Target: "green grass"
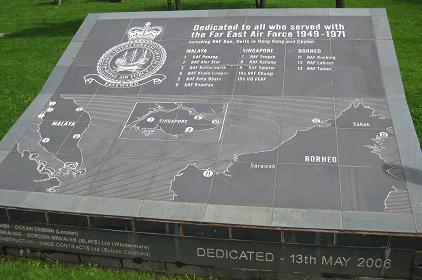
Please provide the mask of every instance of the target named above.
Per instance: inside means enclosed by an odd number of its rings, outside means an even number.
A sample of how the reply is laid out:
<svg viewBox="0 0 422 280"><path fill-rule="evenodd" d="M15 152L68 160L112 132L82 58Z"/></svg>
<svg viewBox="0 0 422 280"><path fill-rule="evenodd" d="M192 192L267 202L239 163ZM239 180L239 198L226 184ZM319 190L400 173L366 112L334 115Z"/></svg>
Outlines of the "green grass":
<svg viewBox="0 0 422 280"><path fill-rule="evenodd" d="M201 278L192 276L168 276L157 274L146 273L138 271L128 270L121 271L107 269L103 269L93 266L67 267L60 264L42 261L38 260L7 257L0 260L0 279L3 280L104 280L108 279L113 280L153 280L157 279L164 280L168 280L172 279L177 280L199 280L205 278Z"/></svg>

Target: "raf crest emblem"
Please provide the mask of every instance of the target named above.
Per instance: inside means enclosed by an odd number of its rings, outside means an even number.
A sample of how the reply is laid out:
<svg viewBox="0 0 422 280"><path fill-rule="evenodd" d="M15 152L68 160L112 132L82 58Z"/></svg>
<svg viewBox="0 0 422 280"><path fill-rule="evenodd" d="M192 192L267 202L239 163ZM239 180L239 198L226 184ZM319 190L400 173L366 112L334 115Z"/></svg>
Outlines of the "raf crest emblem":
<svg viewBox="0 0 422 280"><path fill-rule="evenodd" d="M115 46L104 53L97 63L97 70L98 74L90 74L85 76L84 80L86 84L90 84L94 81L103 86L113 88L123 88L136 87L151 82L158 84L162 82L167 76L156 73L163 65L166 60L166 51L161 45L153 41L164 29L159 26L151 27L151 23L147 22L144 27L132 27L127 31L128 41Z"/></svg>

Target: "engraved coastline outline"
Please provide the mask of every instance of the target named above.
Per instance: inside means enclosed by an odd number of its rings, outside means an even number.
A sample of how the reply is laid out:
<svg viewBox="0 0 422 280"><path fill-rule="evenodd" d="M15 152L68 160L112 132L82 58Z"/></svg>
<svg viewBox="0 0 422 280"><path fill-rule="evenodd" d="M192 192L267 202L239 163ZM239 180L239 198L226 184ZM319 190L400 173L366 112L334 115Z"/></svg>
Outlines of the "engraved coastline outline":
<svg viewBox="0 0 422 280"><path fill-rule="evenodd" d="M268 170L275 169L277 165L271 162L252 161L253 156L257 154L257 158L264 153L278 153L284 144L293 141L303 133L316 129L327 127L332 127L336 121L340 121L349 112L357 112L360 110L370 110L368 122L351 122L355 126L367 126L370 121L386 120L382 114L375 114L375 110L365 104L362 100L358 99L354 101L335 118L335 120L329 119L325 121L319 121L315 120L316 125L306 129L296 131L293 136L285 140L272 149L268 150L249 153L245 153L237 155L235 153L230 163L226 169L221 171L214 170L210 168L201 169L196 163L189 164L178 172L173 178L170 183L170 189L176 193L175 198L178 196L177 185L190 180L182 177L194 174L201 173L204 180L210 180L215 181L215 176L225 176L229 181L233 179L232 169L237 164L241 164L249 162L250 168L257 169ZM385 142L394 135L392 127L384 127L380 133L370 138L374 143L369 143L360 148L368 148L369 152L377 156L384 163L383 169L387 176L390 176L399 180L402 179L402 172L398 171L396 167L383 156L387 149ZM401 208L404 205L409 204L407 190L397 186L392 185L390 190L383 199L384 211L398 212L407 211L407 207ZM337 157L323 156L310 156L305 156L305 160L310 164L332 164L337 163ZM250 157L250 159L239 159L242 157ZM398 203L400 207L396 209Z"/></svg>
<svg viewBox="0 0 422 280"><path fill-rule="evenodd" d="M37 172L41 175L48 176L40 180L34 179L34 182L49 182L52 184L44 190L48 192L55 192L61 186L61 178L68 177L76 177L85 174L86 169L82 167L83 161L83 154L82 149L79 144L82 137L90 125L91 117L88 112L73 99L54 98L53 97L42 111L38 115L39 122L36 126L36 133L39 139L36 143L42 149L39 151L44 151L51 157L41 156L40 153L31 151L21 143L17 142L17 151L21 157L26 157L27 153L29 160L35 161ZM70 109L71 116L61 117L61 113L57 113L60 109L55 110L57 106L63 106ZM60 154L59 151L63 148L71 152ZM55 134L54 130L62 132ZM58 149L55 144L59 144ZM52 160L56 162L48 162ZM51 115L56 113L58 115Z"/></svg>
<svg viewBox="0 0 422 280"><path fill-rule="evenodd" d="M159 139L147 138L160 131L171 138L167 140L176 140L185 135L220 128L219 138L220 138L223 125L228 106L227 104L210 104L174 102L167 102L145 103L137 102L132 110L120 135L121 139L127 139L128 136L122 137L124 133L132 137L138 133L143 135L147 139L157 140ZM148 108L141 108L148 105L151 106ZM204 106L208 108L200 108Z"/></svg>

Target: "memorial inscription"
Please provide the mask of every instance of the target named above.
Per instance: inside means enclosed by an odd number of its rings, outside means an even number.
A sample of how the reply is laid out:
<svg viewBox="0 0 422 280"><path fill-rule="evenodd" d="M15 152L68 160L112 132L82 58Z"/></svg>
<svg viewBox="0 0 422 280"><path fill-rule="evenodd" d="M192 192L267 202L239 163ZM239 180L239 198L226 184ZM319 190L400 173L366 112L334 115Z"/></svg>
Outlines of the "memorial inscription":
<svg viewBox="0 0 422 280"><path fill-rule="evenodd" d="M367 276L405 278L409 277L411 262L414 253L403 250L392 250L386 254L385 249L363 248L355 248L351 250L346 247L335 248L305 245L270 243L257 243L235 240L228 241L224 240L208 239L205 244L204 239L188 237L183 238L162 235L100 230L96 229L73 229L51 225L46 226L37 224L4 224L0 225L0 239L2 243L19 245L32 248L39 248L69 252L77 252L85 254L102 255L124 258L139 258L145 261L152 260L166 262L179 262L205 266L235 268L252 268L259 267L266 270L289 272L304 272L339 273L351 275L363 275Z"/></svg>
<svg viewBox="0 0 422 280"><path fill-rule="evenodd" d="M28 111L23 132L9 134L1 145L4 156L0 163L0 194L16 196L0 205L0 243L5 245L97 255L228 268L242 268L280 272L311 272L380 277L409 278L416 248L392 246L390 240L380 245L338 243L337 234L359 234L376 238L390 238L397 232L406 237L420 238L420 190L408 170L418 168L420 152L416 151L410 156L401 134L413 132L402 118L408 111L400 102L405 98L399 86L390 84L400 79L388 27L384 10L316 11L268 11L234 13L227 11L220 16L205 16L180 13L171 17L166 14L102 14L89 17L76 35L48 84ZM82 225L58 226L49 217L49 211L87 215L124 217L123 226L99 228L88 218ZM247 241L236 239L232 225L250 228L262 226L268 231L277 230L275 237L261 240L261 234ZM316 230L320 234L331 234L329 241L303 244L295 239L291 242L280 236L299 235L298 228ZM174 232L160 224L154 235L129 229L141 220L145 223L181 223ZM205 227L221 226L221 231L210 229L205 238L191 237L182 223L200 223ZM45 210L39 221L15 219L9 212L17 209ZM45 195L51 198L48 205L36 200ZM89 204L90 199L98 199L102 205Z"/></svg>
<svg viewBox="0 0 422 280"><path fill-rule="evenodd" d="M38 156L38 169L61 183L46 187L44 191L65 192L64 184L71 185L92 168L83 163L83 150L93 156L111 155L97 172L104 172L107 164L137 148L151 151L138 158L151 161L152 169L143 171L142 185L132 185L121 192L107 188L109 181L91 182L90 193L109 196L167 199L222 204L272 206L274 200L277 207L333 209L356 210L410 212L410 204L400 170L392 167L400 164L392 125L382 87L375 43L370 17L270 17L190 18L139 20L120 27L120 35L129 39L121 44L105 34L100 39L93 36L102 30L99 22L82 45L61 85L45 109L39 114L38 133L32 136L41 147L32 147L23 140L18 140L17 153L26 151ZM83 141L91 132L102 139L119 137L98 152L91 141ZM312 182L289 175L292 168L306 174L324 174ZM353 180L353 176L376 178L377 183L370 189L364 185L372 179ZM308 199L298 199L299 189L307 194ZM83 75L94 66L99 74ZM43 160L41 154L46 152L53 159ZM205 149L201 148L208 142L217 144ZM183 32L176 32L176 26L183 26ZM101 57L87 56L91 53L100 53ZM167 173L168 178L153 179ZM189 146L193 148L184 155L183 151ZM97 40L105 40L107 44L97 44ZM167 166L173 166L175 170L168 172ZM160 145L154 141L173 143ZM2 165L11 165L6 158ZM96 131L88 129L95 123ZM155 162L163 154L168 155ZM377 109L370 107L375 102Z"/></svg>

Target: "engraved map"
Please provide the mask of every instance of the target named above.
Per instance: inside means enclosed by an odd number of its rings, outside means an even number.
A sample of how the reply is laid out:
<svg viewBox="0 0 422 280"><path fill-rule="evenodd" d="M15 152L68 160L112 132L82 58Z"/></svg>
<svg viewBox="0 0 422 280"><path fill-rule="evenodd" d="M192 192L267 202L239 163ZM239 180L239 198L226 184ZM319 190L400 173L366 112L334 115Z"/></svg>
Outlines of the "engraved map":
<svg viewBox="0 0 422 280"><path fill-rule="evenodd" d="M350 211L397 212L412 213L396 140L395 131L385 96L372 24L371 17L319 17L303 16L281 17L239 16L215 18L164 18L121 20L99 20L80 47L54 93L0 165L0 187L6 189L119 198L163 200L216 204L305 209L333 209Z"/></svg>

